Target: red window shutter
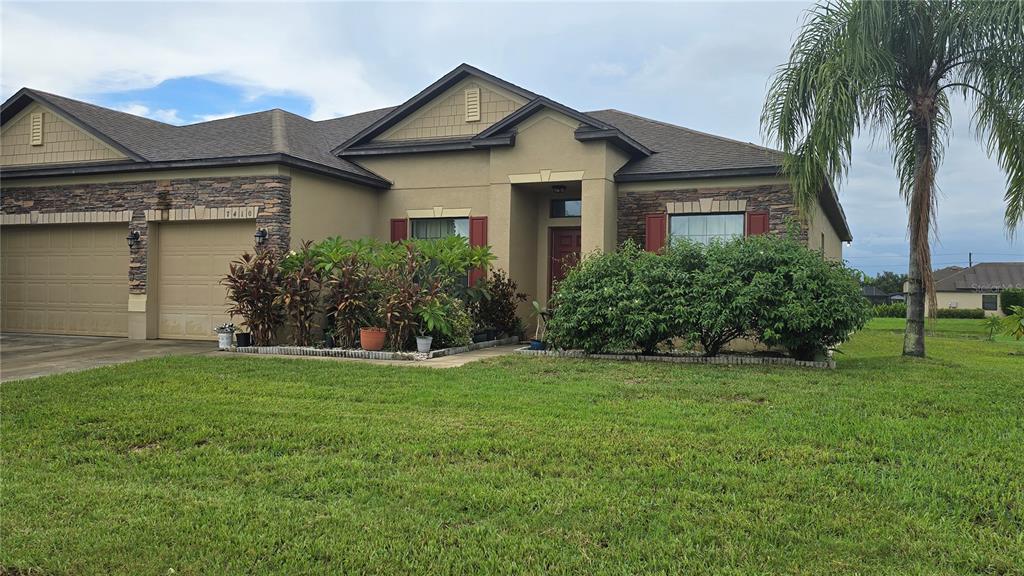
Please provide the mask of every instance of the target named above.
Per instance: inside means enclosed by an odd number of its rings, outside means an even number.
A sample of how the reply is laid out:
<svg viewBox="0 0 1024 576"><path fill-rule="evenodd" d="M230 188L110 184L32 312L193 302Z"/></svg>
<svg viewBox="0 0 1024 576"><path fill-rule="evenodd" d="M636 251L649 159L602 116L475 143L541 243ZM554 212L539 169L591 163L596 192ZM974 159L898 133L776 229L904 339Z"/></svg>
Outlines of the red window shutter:
<svg viewBox="0 0 1024 576"><path fill-rule="evenodd" d="M768 212L748 212L746 215L746 235L748 236L766 234L769 228Z"/></svg>
<svg viewBox="0 0 1024 576"><path fill-rule="evenodd" d="M470 217L469 222L469 242L471 246L485 246L488 244L487 229L487 217L481 216L479 217ZM485 274L485 269L478 268L470 271L469 282L471 286L477 283Z"/></svg>
<svg viewBox="0 0 1024 576"><path fill-rule="evenodd" d="M650 214L646 215L645 249L654 253L664 247L666 242L668 229L667 224L667 215L664 213Z"/></svg>
<svg viewBox="0 0 1024 576"><path fill-rule="evenodd" d="M408 221L404 218L399 219L391 219L390 224L390 233L392 242L405 241L408 237Z"/></svg>

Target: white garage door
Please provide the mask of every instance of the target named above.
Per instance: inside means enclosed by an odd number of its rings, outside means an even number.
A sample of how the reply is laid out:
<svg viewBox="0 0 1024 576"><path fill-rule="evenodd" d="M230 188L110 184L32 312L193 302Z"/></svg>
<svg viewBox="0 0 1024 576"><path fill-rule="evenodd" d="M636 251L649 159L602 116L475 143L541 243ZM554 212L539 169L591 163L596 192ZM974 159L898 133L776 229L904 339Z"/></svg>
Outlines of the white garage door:
<svg viewBox="0 0 1024 576"><path fill-rule="evenodd" d="M229 263L246 251L253 253L253 237L256 227L252 221L233 222L167 223L159 225L157 277L157 294L159 310L159 337L167 339L183 339L216 340L214 329L219 325L233 320L224 313L227 307L226 290L220 282L228 271Z"/></svg>
<svg viewBox="0 0 1024 576"><path fill-rule="evenodd" d="M127 314L129 255L126 241L127 223L115 224L45 225L3 226L0 247L2 298L2 317L0 327L3 331L87 335L127 336Z"/></svg>

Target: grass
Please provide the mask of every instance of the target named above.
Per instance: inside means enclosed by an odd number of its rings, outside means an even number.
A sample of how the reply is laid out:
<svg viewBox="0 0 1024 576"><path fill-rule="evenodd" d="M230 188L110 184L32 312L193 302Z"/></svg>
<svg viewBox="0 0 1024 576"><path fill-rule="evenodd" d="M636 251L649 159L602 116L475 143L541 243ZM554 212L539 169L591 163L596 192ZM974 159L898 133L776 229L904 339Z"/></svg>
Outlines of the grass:
<svg viewBox="0 0 1024 576"><path fill-rule="evenodd" d="M989 332L981 319L963 319L937 318L926 320L926 334L930 336L939 336L989 340ZM905 327L905 318L875 318L870 323L868 328L872 330L883 330L902 334ZM1024 340L1019 341L1012 337L996 332L993 339L997 342L1018 343L1024 346Z"/></svg>
<svg viewBox="0 0 1024 576"><path fill-rule="evenodd" d="M836 371L761 367L705 367L508 357L445 371L331 362L238 357L159 359L62 376L3 384L0 573L109 574L345 573L986 574L1024 574L1024 359L1019 345L947 335L931 337L928 360L900 359L901 339L887 323L874 323L845 346Z"/></svg>

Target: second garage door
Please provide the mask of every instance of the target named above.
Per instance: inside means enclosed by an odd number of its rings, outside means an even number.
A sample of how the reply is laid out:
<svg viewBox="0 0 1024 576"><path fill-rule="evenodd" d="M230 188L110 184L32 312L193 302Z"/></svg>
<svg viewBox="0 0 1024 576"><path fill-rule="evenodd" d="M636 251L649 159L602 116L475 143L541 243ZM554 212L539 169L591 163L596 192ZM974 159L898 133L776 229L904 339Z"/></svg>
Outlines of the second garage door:
<svg viewBox="0 0 1024 576"><path fill-rule="evenodd" d="M238 222L166 223L159 225L157 276L158 280L157 292L159 311L159 338L216 340L214 329L219 325L233 320L224 312L228 306L225 287L219 282L228 273L229 263L247 251L252 254L255 225L252 221Z"/></svg>

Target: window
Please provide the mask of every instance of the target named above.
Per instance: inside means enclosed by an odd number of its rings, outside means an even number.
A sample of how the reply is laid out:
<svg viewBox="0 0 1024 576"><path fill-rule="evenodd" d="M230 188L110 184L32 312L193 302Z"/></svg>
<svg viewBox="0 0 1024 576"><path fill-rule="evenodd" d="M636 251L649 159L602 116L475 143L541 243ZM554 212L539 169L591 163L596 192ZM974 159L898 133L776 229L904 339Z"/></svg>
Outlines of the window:
<svg viewBox="0 0 1024 576"><path fill-rule="evenodd" d="M428 219L415 219L411 220L412 225L411 230L411 237L417 239L437 239L455 236L469 237L469 218L430 218Z"/></svg>
<svg viewBox="0 0 1024 576"><path fill-rule="evenodd" d="M701 215L674 215L670 217L670 233L672 238L686 238L700 243L707 244L716 240L725 241L744 235L744 214L703 214Z"/></svg>
<svg viewBox="0 0 1024 576"><path fill-rule="evenodd" d="M581 217L581 199L552 199L550 206L550 218Z"/></svg>
<svg viewBox="0 0 1024 576"><path fill-rule="evenodd" d="M984 310L991 311L997 310L998 302L998 295L994 294L988 294L982 296L982 307Z"/></svg>

